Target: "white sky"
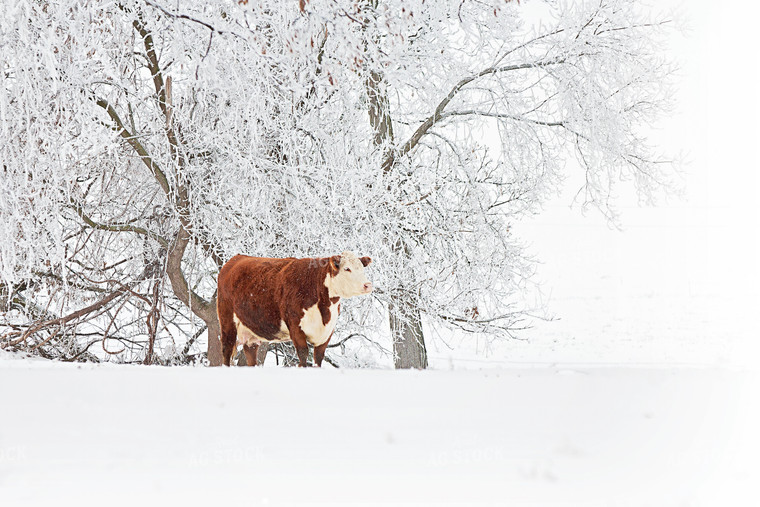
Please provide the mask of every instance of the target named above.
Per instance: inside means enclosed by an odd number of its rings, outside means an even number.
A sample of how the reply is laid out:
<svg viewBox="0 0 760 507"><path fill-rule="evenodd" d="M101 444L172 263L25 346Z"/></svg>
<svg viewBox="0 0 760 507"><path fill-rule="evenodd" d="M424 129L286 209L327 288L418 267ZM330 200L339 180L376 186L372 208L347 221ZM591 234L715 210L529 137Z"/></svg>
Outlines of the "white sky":
<svg viewBox="0 0 760 507"><path fill-rule="evenodd" d="M685 29L673 35L671 51L680 65L676 112L651 136L671 152L685 154L685 197L672 197L655 208L640 208L630 195L619 202L624 231L608 229L604 219L593 212L584 217L578 207L569 208L579 184L570 177L563 193L548 204L544 213L529 222L516 225L516 233L532 245L531 250L543 262L539 273L550 309L561 320L539 323L528 334L531 343L509 346L504 356L512 359L563 361L678 362L706 364L750 364L756 356L760 326L754 318L760 308L758 234L760 230L758 191L760 117L755 16L747 10L726 9L720 2L669 1L657 3L675 9Z"/></svg>

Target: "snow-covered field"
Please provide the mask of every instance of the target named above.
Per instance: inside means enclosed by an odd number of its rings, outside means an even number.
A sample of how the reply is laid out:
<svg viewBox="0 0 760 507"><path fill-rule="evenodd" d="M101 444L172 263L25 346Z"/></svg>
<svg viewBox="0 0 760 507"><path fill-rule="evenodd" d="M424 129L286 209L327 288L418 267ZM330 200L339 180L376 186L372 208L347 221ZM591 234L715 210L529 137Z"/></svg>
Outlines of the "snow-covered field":
<svg viewBox="0 0 760 507"><path fill-rule="evenodd" d="M315 503L326 505L392 504L603 505L757 505L756 429L760 424L749 388L757 376L745 370L704 368L651 368L560 365L469 371L419 371L256 368L214 369L62 364L4 356L0 356L0 496L3 505L67 505L204 504L234 501L249 505L281 505Z"/></svg>

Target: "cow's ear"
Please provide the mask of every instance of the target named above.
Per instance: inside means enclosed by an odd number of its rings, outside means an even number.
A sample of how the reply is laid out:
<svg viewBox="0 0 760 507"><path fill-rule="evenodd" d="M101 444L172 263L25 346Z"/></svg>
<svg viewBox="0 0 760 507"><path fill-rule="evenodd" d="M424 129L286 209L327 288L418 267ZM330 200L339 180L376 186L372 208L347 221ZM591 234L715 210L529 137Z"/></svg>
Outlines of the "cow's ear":
<svg viewBox="0 0 760 507"><path fill-rule="evenodd" d="M366 256L362 257L361 256L360 260L364 267L369 266L367 265L371 264L372 260L370 257Z"/></svg>
<svg viewBox="0 0 760 507"><path fill-rule="evenodd" d="M330 269L336 273L339 272L341 260L341 256L339 255L335 255L330 258Z"/></svg>

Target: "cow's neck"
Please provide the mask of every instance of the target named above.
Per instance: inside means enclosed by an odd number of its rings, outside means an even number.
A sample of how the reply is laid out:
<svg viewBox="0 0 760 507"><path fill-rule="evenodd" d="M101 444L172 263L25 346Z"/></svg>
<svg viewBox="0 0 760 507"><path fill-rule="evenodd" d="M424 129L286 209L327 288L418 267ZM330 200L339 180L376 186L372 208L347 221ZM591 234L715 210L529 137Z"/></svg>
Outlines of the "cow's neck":
<svg viewBox="0 0 760 507"><path fill-rule="evenodd" d="M332 282L332 277L330 273L326 273L325 278L324 285L327 289L327 293L330 303L336 303L340 301L341 297L334 292L334 288Z"/></svg>

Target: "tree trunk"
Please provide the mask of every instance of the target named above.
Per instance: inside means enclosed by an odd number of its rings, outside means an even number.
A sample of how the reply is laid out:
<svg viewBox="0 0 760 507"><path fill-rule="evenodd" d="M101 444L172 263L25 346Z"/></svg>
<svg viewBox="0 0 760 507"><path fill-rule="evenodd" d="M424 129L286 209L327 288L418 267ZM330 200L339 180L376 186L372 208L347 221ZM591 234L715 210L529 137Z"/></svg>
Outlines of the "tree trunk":
<svg viewBox="0 0 760 507"><path fill-rule="evenodd" d="M207 356L210 366L221 366L222 362L222 354L220 338L220 326L217 318L213 318L213 321L207 321L206 323L208 327L207 334L208 343L207 350Z"/></svg>
<svg viewBox="0 0 760 507"><path fill-rule="evenodd" d="M426 369L428 365L427 356L422 325L418 294L411 294L406 291L400 291L395 294L391 293L391 298L389 304L389 318L394 354L394 365L396 369L405 369L409 368ZM406 258L411 258L411 253L405 244L395 243L394 251L399 252Z"/></svg>
<svg viewBox="0 0 760 507"><path fill-rule="evenodd" d="M427 358L420 312L417 299L402 291L395 293L391 290L389 302L389 320L394 352L394 364L396 369L409 368L423 369L427 367ZM381 87L382 74L376 71L370 71L366 81L366 86L369 102L369 118L375 134L373 141L376 146L384 148L385 154L382 168L385 174L393 170L395 158L393 147L394 138L387 94ZM406 246L398 242L392 245L393 252L409 258L410 252Z"/></svg>
<svg viewBox="0 0 760 507"><path fill-rule="evenodd" d="M208 343L207 355L210 367L222 365L220 334L220 328L216 311L216 297L208 302L190 288L182 269L182 260L192 235L221 269L222 261L207 242L202 231L192 227L190 219L190 197L191 193L184 182L183 173L187 162L182 147L182 139L175 127L173 112L172 81L170 76L164 76L154 44L152 34L147 28L139 10L133 24L143 41L149 69L153 78L154 85L160 111L166 119L164 129L174 164L175 176L175 188L171 187L165 173L146 152L134 135L125 137L140 155L143 161L151 170L164 191L169 202L173 202L178 212L179 228L168 248L165 268L173 291L177 298L206 323ZM124 136L126 131L117 117L109 112Z"/></svg>
<svg viewBox="0 0 760 507"><path fill-rule="evenodd" d="M399 297L390 299L389 308L389 320L393 339L394 365L395 369L405 369L409 368L424 369L428 366L427 356L419 309L416 305L410 305L407 313L395 305L405 303L403 298Z"/></svg>

